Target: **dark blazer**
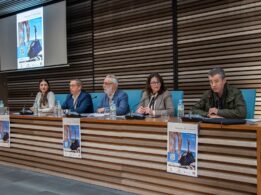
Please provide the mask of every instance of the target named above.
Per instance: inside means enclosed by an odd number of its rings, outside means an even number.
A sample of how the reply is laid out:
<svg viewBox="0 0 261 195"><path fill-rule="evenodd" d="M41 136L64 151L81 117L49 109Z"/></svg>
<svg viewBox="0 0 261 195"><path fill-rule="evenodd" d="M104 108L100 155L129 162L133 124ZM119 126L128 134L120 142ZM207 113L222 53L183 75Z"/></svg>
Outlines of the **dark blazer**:
<svg viewBox="0 0 261 195"><path fill-rule="evenodd" d="M120 90L116 90L112 99L114 102L116 106L116 114L119 115L124 115L128 113L129 111L128 99L128 95L124 92ZM104 108L109 107L109 98L105 92L100 102L99 101L97 106L99 110L99 108Z"/></svg>
<svg viewBox="0 0 261 195"><path fill-rule="evenodd" d="M68 109L75 112L80 113L93 113L93 105L91 95L87 93L82 91L81 92L79 96L76 101L76 109L74 109L74 105L73 102L74 102L73 98L71 94L67 95L65 102L62 105L62 109Z"/></svg>

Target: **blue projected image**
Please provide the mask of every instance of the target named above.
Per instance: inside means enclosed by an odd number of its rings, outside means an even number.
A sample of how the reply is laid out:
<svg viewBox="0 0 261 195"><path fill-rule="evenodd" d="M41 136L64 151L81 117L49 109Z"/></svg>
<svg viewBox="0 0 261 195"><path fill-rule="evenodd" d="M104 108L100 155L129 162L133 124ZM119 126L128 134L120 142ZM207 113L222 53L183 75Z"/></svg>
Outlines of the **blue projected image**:
<svg viewBox="0 0 261 195"><path fill-rule="evenodd" d="M41 48L42 48L43 43L42 42L43 35L42 22L42 17L37 18L26 21L20 22L18 24L18 32L19 30L18 37L18 45L17 54L18 58L23 58L30 57L28 53L31 47L38 41L39 41L40 45L39 45L36 53L34 57L35 57L39 54L42 49L38 49Z"/></svg>

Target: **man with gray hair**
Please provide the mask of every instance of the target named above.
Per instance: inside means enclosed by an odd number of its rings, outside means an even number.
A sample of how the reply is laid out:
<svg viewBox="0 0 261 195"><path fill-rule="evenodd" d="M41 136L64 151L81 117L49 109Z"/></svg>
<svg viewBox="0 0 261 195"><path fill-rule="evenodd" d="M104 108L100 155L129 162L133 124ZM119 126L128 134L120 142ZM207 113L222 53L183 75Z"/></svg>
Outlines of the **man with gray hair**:
<svg viewBox="0 0 261 195"><path fill-rule="evenodd" d="M223 117L224 118L246 118L246 107L245 102L241 93L241 91L232 86L227 84L224 70L219 67L210 70L208 74L211 90L206 91L203 95L199 102L196 103L192 109L194 114L199 114L206 117L215 118Z"/></svg>
<svg viewBox="0 0 261 195"><path fill-rule="evenodd" d="M83 92L82 89L83 85L81 80L77 79L75 79L70 81L70 93L71 94L67 95L65 102L62 105L62 109L68 109L71 111L73 111L79 113L93 113L93 105L91 97L87 92Z"/></svg>
<svg viewBox="0 0 261 195"><path fill-rule="evenodd" d="M101 100L98 104L97 107L98 107L97 112L100 113L104 113L106 108L109 108L111 103L112 103L113 101L116 106L116 115L124 115L128 113L129 112L128 97L126 93L120 90L118 90L118 79L114 76L116 75L107 75L105 78L103 83L104 95Z"/></svg>

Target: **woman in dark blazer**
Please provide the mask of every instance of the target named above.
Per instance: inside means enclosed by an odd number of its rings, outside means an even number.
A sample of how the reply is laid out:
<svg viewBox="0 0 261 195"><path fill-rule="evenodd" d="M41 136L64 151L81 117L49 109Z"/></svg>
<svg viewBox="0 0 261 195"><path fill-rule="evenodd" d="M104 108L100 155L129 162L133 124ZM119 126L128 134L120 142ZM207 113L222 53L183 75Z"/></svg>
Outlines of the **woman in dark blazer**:
<svg viewBox="0 0 261 195"><path fill-rule="evenodd" d="M167 110L169 116L173 116L174 112L171 93L165 88L163 79L162 78L159 73L151 73L147 79L146 85L146 89L142 96L140 103L138 106L137 113L143 114L156 115L161 115L162 110Z"/></svg>

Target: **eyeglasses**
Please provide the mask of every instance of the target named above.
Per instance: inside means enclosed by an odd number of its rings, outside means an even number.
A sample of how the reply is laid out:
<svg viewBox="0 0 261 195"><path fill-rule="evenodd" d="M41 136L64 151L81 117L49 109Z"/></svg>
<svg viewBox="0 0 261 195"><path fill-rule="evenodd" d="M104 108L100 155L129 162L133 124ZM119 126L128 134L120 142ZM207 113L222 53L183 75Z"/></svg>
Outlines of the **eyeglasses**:
<svg viewBox="0 0 261 195"><path fill-rule="evenodd" d="M160 85L162 83L158 82L151 82L150 85Z"/></svg>
<svg viewBox="0 0 261 195"><path fill-rule="evenodd" d="M80 86L79 85L75 84L69 84L70 87Z"/></svg>
<svg viewBox="0 0 261 195"><path fill-rule="evenodd" d="M111 82L104 82L103 85L110 85L114 83Z"/></svg>

